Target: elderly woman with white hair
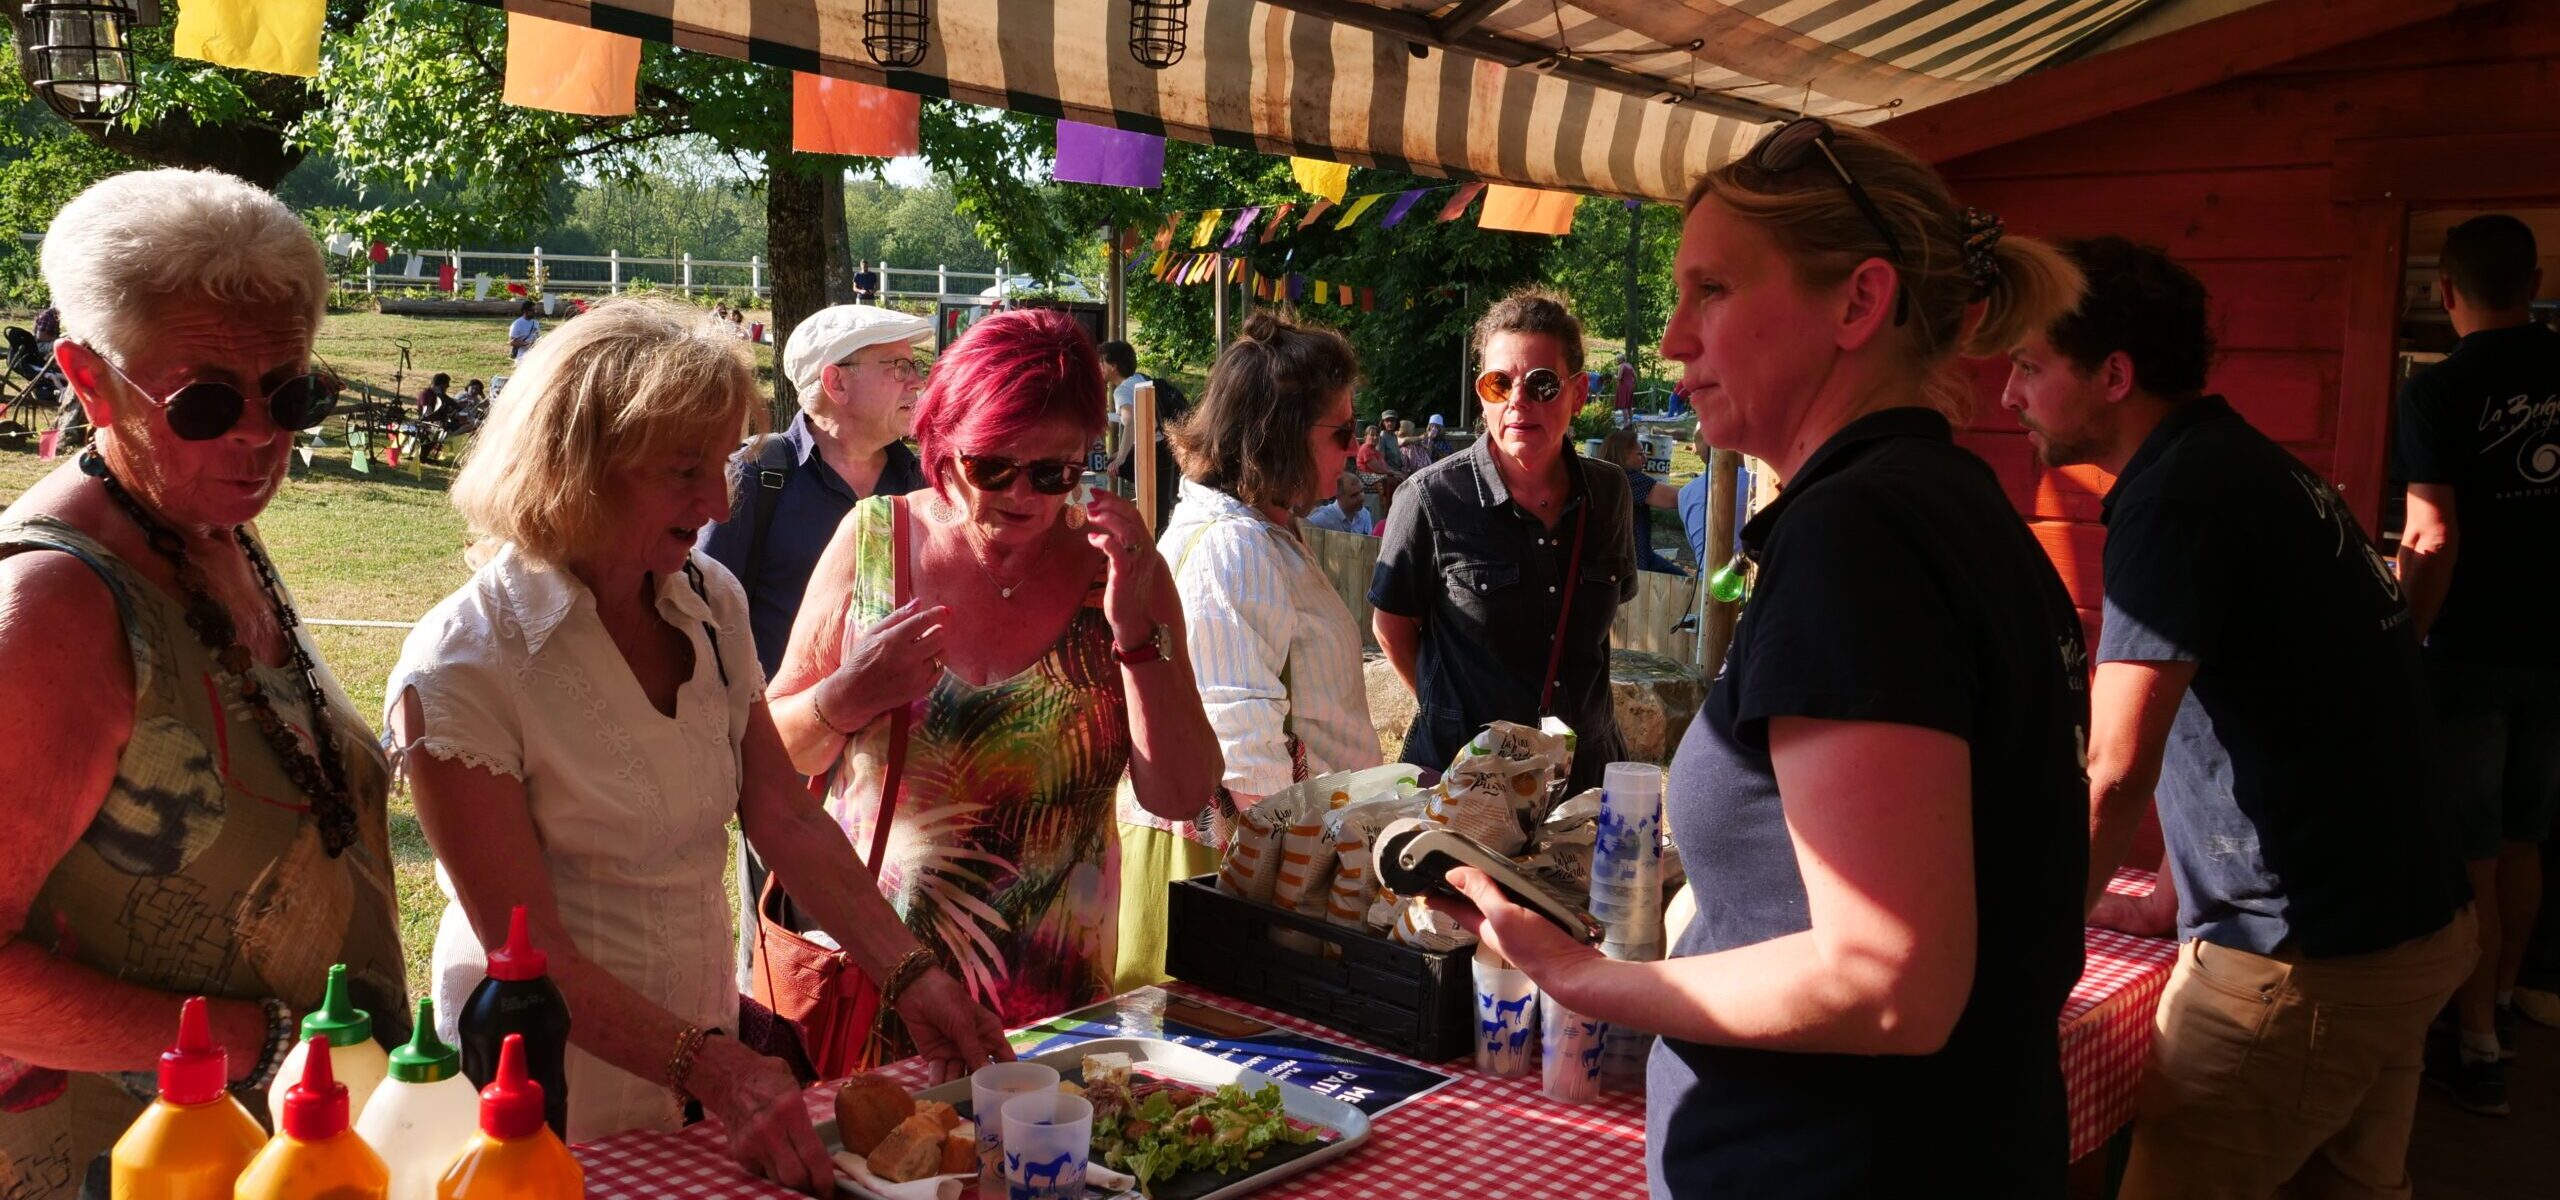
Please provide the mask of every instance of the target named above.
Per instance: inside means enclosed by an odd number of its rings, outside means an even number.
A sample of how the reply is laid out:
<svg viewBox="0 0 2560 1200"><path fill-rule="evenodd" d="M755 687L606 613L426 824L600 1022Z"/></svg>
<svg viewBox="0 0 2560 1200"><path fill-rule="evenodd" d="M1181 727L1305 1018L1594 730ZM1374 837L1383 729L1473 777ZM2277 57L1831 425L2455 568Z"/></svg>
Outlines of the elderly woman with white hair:
<svg viewBox="0 0 2560 1200"><path fill-rule="evenodd" d="M342 962L380 1040L405 1038L408 1011L386 827L387 766L365 724L322 665L252 524L281 487L296 431L316 425L334 404L333 385L312 358L328 285L320 251L301 220L269 194L215 171L162 170L115 175L63 207L42 244L41 271L62 312L58 363L98 425L94 444L0 513L0 1112L0 1194L104 1193L104 1152L153 1095L150 1070L170 1041L181 999L204 994L237 1092L262 1093L294 1040L294 1012L318 1005L329 965Z"/></svg>
<svg viewBox="0 0 2560 1200"><path fill-rule="evenodd" d="M872 980L943 1076L1010 1055L995 1016L977 1007L898 919L839 827L804 788L769 715L742 588L723 566L694 549L698 530L728 512L726 459L758 397L748 350L689 307L630 298L601 304L540 341L493 409L454 484L453 501L482 540L477 573L415 626L386 689L387 717L448 897L433 956L438 1013L457 1013L520 904L574 1015L567 1068L568 1132L573 1141L631 1128L674 1128L688 1098L722 1121L732 1153L749 1169L792 1188L828 1191L834 1175L784 1060L758 1053L739 1037L732 913L722 883L731 820L800 906Z"/></svg>

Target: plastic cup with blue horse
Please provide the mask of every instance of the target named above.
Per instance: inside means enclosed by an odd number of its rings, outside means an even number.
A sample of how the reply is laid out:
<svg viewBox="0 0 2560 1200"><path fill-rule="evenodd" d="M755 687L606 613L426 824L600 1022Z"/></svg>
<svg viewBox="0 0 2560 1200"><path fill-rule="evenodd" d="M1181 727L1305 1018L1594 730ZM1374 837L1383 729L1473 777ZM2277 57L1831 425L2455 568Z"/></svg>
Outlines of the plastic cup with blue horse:
<svg viewBox="0 0 2560 1200"><path fill-rule="evenodd" d="M1002 1161L1009 1200L1083 1200L1092 1132L1092 1108L1084 1098L1051 1091L1020 1094L1004 1102L1002 1113Z"/></svg>

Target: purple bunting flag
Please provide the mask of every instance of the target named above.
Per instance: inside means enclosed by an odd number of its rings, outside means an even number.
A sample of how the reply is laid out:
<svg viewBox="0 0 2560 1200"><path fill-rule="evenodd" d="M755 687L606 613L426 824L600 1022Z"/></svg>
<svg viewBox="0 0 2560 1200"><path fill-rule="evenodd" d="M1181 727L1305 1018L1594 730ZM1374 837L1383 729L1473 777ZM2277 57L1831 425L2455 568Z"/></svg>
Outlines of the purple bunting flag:
<svg viewBox="0 0 2560 1200"><path fill-rule="evenodd" d="M1380 228L1392 228L1402 221L1421 199L1425 193L1425 189L1415 189L1403 193L1390 207L1380 224Z"/></svg>
<svg viewBox="0 0 2560 1200"><path fill-rule="evenodd" d="M1053 177L1059 181L1145 189L1162 187L1165 156L1164 137L1062 120L1057 122L1057 153Z"/></svg>
<svg viewBox="0 0 2560 1200"><path fill-rule="evenodd" d="M1222 248L1236 248L1242 245L1253 224L1263 210L1260 206L1252 206L1244 209L1231 227L1228 236L1222 244Z"/></svg>

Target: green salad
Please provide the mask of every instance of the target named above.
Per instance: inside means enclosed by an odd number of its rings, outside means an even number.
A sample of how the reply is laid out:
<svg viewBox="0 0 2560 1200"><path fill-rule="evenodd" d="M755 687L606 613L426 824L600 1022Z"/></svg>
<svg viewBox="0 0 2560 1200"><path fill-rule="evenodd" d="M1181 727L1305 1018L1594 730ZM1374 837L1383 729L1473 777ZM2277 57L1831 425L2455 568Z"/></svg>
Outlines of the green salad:
<svg viewBox="0 0 2560 1200"><path fill-rule="evenodd" d="M1320 1131L1287 1118L1277 1084L1267 1084L1250 1094L1238 1084L1226 1084L1209 1093L1182 1087L1136 1088L1106 1116L1100 1103L1095 1108L1093 1151L1104 1164L1137 1177L1142 1191L1151 1196L1153 1183L1196 1169L1238 1174L1274 1144L1304 1144L1319 1139Z"/></svg>

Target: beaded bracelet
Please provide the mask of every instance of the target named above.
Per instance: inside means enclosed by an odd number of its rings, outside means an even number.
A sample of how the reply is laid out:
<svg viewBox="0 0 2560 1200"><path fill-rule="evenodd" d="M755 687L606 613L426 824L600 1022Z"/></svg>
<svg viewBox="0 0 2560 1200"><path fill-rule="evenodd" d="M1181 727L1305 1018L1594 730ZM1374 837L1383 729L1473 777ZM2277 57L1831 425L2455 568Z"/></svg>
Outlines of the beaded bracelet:
<svg viewBox="0 0 2560 1200"><path fill-rule="evenodd" d="M880 988L881 1002L884 1007L894 1007L903 993L936 964L930 948L920 944L908 952L891 968Z"/></svg>
<svg viewBox="0 0 2560 1200"><path fill-rule="evenodd" d="M247 1078L230 1085L230 1090L241 1095L255 1095L266 1091L275 1080L297 1042L299 1026L290 1006L280 998L268 997L260 1001L267 1023L267 1032L255 1067Z"/></svg>
<svg viewBox="0 0 2560 1200"><path fill-rule="evenodd" d="M696 1100L686 1087L701 1047L711 1032L698 1025L688 1025L679 1035L666 1069L667 1084L681 1106Z"/></svg>

